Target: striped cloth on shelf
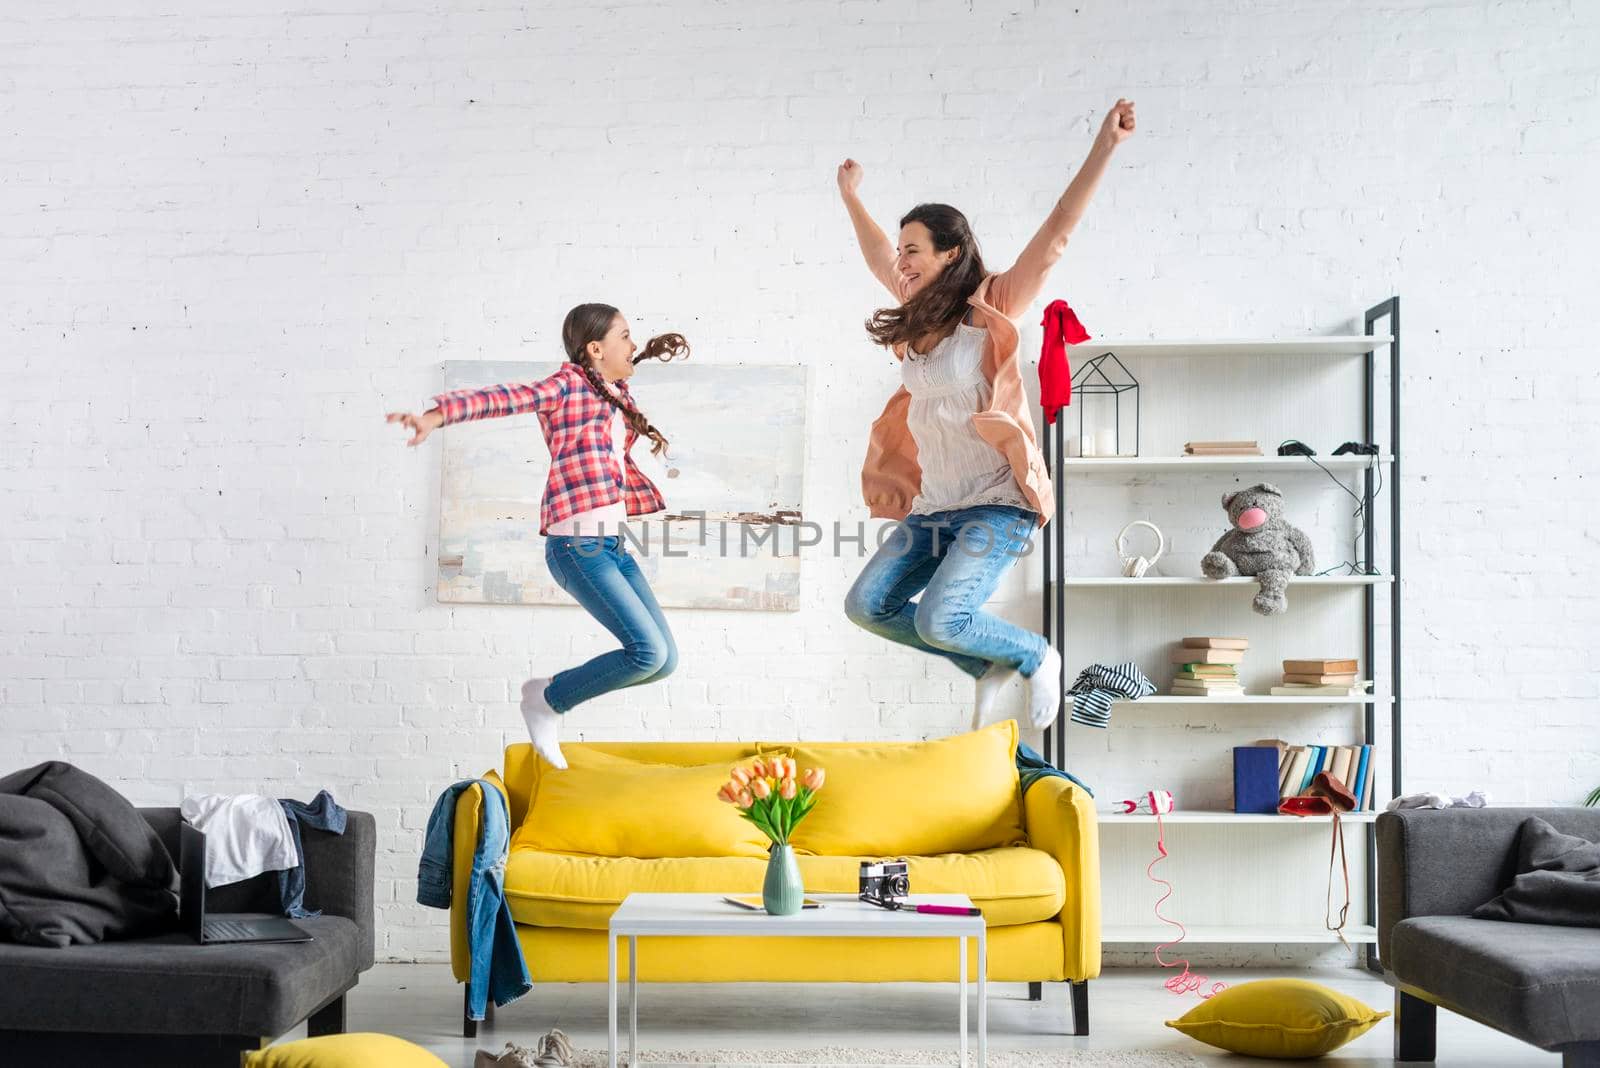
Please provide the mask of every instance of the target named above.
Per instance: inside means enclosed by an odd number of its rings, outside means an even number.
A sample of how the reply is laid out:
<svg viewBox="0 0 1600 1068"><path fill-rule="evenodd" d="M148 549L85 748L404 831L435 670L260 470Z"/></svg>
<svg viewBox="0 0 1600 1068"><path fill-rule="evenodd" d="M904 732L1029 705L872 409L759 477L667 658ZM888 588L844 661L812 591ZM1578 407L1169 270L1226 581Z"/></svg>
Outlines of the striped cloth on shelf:
<svg viewBox="0 0 1600 1068"><path fill-rule="evenodd" d="M1114 665L1092 664L1080 673L1069 691L1073 699L1071 720L1084 725L1103 728L1108 726L1112 703L1119 698L1136 699L1154 694L1157 688L1132 661Z"/></svg>

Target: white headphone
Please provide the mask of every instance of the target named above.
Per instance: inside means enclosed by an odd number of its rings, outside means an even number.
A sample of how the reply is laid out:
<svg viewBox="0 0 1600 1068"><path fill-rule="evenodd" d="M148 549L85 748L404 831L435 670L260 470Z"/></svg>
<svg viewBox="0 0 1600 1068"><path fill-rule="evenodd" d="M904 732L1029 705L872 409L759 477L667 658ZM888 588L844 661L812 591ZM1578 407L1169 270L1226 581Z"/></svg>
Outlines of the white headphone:
<svg viewBox="0 0 1600 1068"><path fill-rule="evenodd" d="M1116 541L1116 549L1123 565L1122 573L1125 577L1136 578L1143 577L1164 554L1165 542L1163 534L1153 523L1143 520L1131 522L1119 532ZM1156 535L1157 546L1153 557L1130 556L1123 546L1123 540L1134 527L1146 527Z"/></svg>

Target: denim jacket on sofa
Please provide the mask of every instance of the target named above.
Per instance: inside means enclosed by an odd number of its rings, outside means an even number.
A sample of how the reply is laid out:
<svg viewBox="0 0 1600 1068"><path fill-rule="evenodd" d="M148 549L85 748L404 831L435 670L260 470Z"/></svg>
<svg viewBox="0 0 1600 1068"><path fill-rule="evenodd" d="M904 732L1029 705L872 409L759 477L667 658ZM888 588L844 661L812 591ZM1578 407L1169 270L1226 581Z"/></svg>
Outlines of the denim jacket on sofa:
<svg viewBox="0 0 1600 1068"><path fill-rule="evenodd" d="M418 903L447 910L451 904L453 880L453 836L455 807L460 794L474 784L481 786L484 799L480 838L474 853L468 888L467 917L471 964L467 988L467 1016L474 1021L485 1018L488 998L498 1006L506 1005L526 993L532 985L504 892L504 870L509 842L509 815L504 794L490 783L482 780L463 780L447 788L438 798L429 819L418 874Z"/></svg>

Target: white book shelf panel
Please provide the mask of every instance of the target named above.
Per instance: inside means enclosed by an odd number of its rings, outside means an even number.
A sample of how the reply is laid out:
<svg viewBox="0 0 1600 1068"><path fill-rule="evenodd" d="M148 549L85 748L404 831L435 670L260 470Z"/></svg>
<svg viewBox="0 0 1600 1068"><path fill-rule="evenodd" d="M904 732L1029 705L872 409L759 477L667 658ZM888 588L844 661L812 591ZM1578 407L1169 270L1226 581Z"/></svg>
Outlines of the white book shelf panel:
<svg viewBox="0 0 1600 1068"><path fill-rule="evenodd" d="M1248 587L1253 590L1260 585L1255 577L1239 577L1216 580L1199 577L1148 576L1140 578L1131 578L1120 576L1068 576L1064 581L1066 586L1079 588L1158 589L1223 587ZM1357 587L1392 583L1394 577L1386 575L1337 575L1333 576L1296 576L1290 580L1291 589L1297 587Z"/></svg>
<svg viewBox="0 0 1600 1068"><path fill-rule="evenodd" d="M1320 823L1324 825L1331 823L1331 816L1307 816L1303 817L1275 814L1241 813L1226 811L1180 810L1162 815L1163 824L1271 824L1288 827ZM1099 814L1098 821L1101 825L1120 824L1155 824L1155 816L1139 813L1128 814L1107 812ZM1342 823L1361 824L1374 822L1378 813L1370 811L1342 813Z"/></svg>
<svg viewBox="0 0 1600 1068"><path fill-rule="evenodd" d="M1223 357L1334 357L1359 356L1389 344L1392 339L1389 335L1329 335L1251 339L1091 339L1068 348L1069 357L1074 364L1106 352L1113 352L1122 357L1192 358Z"/></svg>
<svg viewBox="0 0 1600 1068"><path fill-rule="evenodd" d="M1269 455L1257 457L1173 456L1137 456L1066 458L1063 462L1064 470L1071 474L1080 473L1134 475L1159 472L1207 472L1212 473L1243 472L1264 472L1277 476L1291 474L1309 474L1325 477L1324 473L1306 457ZM1375 460L1379 466L1386 467L1393 464L1393 456L1319 456L1313 458L1329 471L1359 474ZM1263 444L1263 448L1276 448L1276 444Z"/></svg>
<svg viewBox="0 0 1600 1068"><path fill-rule="evenodd" d="M1339 936L1321 926L1298 925L1223 926L1202 924L1185 926L1184 944L1259 944L1263 943L1302 944L1336 943ZM1177 928L1158 923L1103 925L1102 941L1106 943L1159 945L1175 940L1179 933ZM1376 927L1362 924L1349 924L1344 929L1345 939L1353 945L1376 942ZM1352 902L1352 913L1358 906Z"/></svg>

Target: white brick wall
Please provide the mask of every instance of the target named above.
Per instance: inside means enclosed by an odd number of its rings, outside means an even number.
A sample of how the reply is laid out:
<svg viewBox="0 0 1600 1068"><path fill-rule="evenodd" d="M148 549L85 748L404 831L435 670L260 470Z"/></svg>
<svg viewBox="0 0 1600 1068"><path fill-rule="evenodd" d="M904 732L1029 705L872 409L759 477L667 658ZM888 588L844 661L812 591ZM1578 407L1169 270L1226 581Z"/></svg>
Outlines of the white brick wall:
<svg viewBox="0 0 1600 1068"><path fill-rule="evenodd" d="M1594 640L1600 636L1593 483L1600 470L1600 382L1591 363L1600 148L1595 9L1577 3L1201 4L922 2L463 4L353 0L334 9L246 0L130 5L87 1L12 10L0 19L0 248L6 438L0 461L8 522L0 546L0 728L6 767L61 756L110 778L141 802L175 802L182 787L306 794L323 785L379 818L381 954L436 958L445 945L439 918L409 904L419 834L438 788L491 765L518 723L511 697L528 664L557 668L608 644L577 608L447 610L431 602L438 450L406 451L380 415L428 395L446 358L550 358L565 308L588 298L618 303L643 330L684 329L701 360L804 362L814 367L806 510L819 519L860 519L856 475L867 428L896 376L858 326L881 296L859 264L833 190L832 167L847 153L867 166L866 195L884 222L922 198L962 205L997 265L1013 256L1080 160L1095 120L1119 93L1138 100L1141 122L1053 281L1099 335L1225 336L1348 331L1361 308L1396 291L1405 313L1408 760L1414 785L1489 786L1499 799L1573 801L1600 779ZM612 737L907 737L957 730L967 689L953 673L852 631L837 606L859 563L812 555L800 614L675 612L684 662L670 683L596 703L573 716L577 733ZM1036 561L1003 588L1000 609L1022 622L1036 619ZM1219 513L1208 488L1152 498L1210 532Z"/></svg>

